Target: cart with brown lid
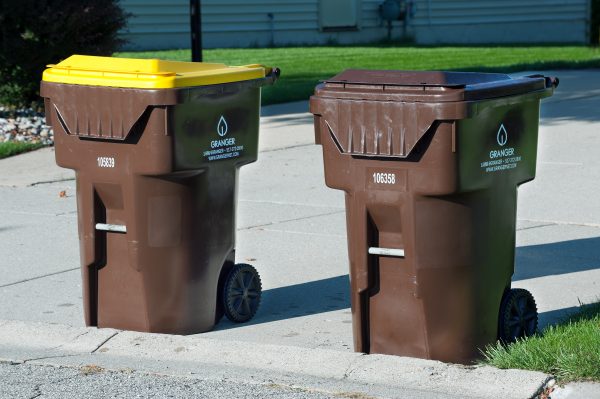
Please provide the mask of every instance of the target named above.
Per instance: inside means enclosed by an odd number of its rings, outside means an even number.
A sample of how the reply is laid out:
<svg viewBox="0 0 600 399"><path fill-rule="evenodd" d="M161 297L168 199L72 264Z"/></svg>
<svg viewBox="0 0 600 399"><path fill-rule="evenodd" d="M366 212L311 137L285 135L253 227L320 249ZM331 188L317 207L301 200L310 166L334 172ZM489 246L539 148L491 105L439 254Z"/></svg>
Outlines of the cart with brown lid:
<svg viewBox="0 0 600 399"><path fill-rule="evenodd" d="M541 76L513 78L503 74L348 70L317 86L309 105L314 116L316 142L322 145L326 185L345 191L354 340L356 351L420 357L453 362L468 362L479 356L479 349L499 338L508 341L533 333L537 325L537 310L532 296L526 290L510 290L514 266L517 187L535 177L540 100L551 95L559 81Z"/></svg>

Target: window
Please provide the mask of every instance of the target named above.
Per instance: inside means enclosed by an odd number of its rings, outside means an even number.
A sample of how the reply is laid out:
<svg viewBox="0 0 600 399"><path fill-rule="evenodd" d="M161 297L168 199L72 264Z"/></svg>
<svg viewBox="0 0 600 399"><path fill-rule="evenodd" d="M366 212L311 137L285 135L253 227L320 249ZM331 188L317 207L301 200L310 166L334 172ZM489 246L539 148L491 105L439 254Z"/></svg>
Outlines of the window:
<svg viewBox="0 0 600 399"><path fill-rule="evenodd" d="M358 28L359 23L359 12L360 0L319 0L319 24L321 29L325 31L331 31L354 30Z"/></svg>

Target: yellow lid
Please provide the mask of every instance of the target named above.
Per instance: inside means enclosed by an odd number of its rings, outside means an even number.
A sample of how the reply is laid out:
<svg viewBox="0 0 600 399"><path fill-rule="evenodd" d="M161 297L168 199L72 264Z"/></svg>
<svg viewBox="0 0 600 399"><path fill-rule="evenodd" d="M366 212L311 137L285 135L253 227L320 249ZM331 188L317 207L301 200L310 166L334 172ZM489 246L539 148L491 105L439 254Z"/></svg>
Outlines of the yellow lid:
<svg viewBox="0 0 600 399"><path fill-rule="evenodd" d="M43 74L43 80L49 82L83 85L151 89L159 89L220 84L262 78L270 72L270 68L261 65L229 66L222 64L168 61L153 59L137 59L74 55L55 65L49 65Z"/></svg>

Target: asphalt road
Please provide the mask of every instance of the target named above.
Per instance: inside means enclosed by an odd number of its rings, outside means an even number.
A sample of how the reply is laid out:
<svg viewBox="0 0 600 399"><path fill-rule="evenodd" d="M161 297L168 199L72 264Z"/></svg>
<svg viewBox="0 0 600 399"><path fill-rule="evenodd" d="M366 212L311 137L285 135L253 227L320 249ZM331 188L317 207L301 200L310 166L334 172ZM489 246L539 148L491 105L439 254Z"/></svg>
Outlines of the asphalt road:
<svg viewBox="0 0 600 399"><path fill-rule="evenodd" d="M179 377L144 374L128 370L118 371L106 371L98 367L66 368L58 368L50 366L35 366L31 365L0 363L0 399L35 399L95 398L100 399L164 398L183 399L193 398L202 399L226 398L235 399L249 398L314 399L325 399L334 396L341 398L352 398L351 394L318 392L274 384L259 384L243 383L225 380L203 380Z"/></svg>

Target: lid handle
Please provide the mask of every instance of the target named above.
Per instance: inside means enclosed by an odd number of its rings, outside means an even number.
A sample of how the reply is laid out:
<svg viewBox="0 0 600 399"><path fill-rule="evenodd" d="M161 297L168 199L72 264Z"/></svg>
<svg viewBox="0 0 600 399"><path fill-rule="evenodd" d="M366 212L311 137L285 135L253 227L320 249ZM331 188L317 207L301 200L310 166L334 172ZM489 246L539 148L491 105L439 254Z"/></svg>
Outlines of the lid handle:
<svg viewBox="0 0 600 399"><path fill-rule="evenodd" d="M268 84L273 84L279 79L281 71L278 67L265 67L267 73L265 77Z"/></svg>
<svg viewBox="0 0 600 399"><path fill-rule="evenodd" d="M557 77L553 77L547 76L540 74L535 74L526 76L528 78L544 78L545 80L545 87L548 88L557 88L559 84L559 78Z"/></svg>

